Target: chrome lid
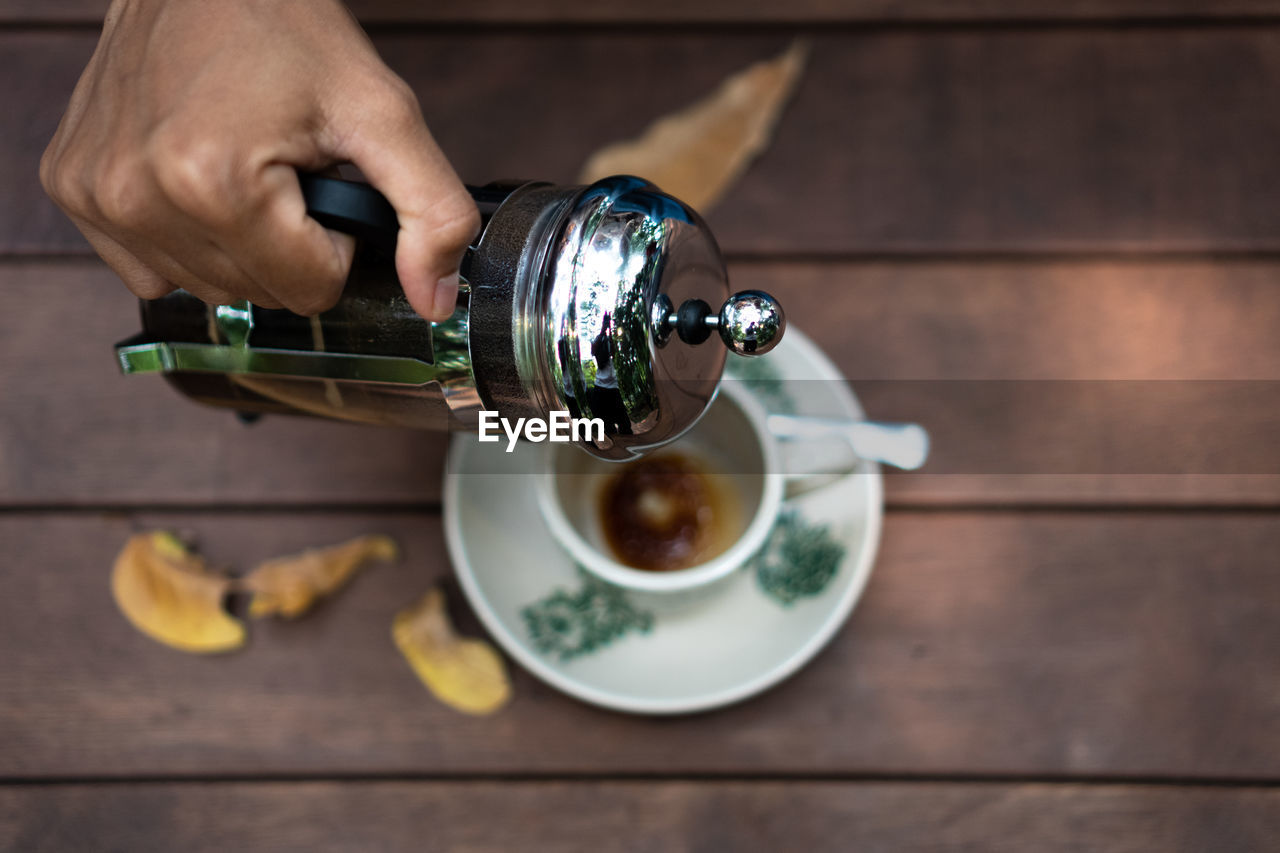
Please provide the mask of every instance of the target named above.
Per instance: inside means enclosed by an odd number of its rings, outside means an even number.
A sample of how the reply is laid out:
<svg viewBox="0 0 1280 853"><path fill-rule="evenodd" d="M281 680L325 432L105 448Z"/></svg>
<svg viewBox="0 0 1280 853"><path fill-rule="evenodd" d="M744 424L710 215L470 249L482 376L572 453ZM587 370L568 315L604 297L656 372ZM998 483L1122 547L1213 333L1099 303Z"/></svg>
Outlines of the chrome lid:
<svg viewBox="0 0 1280 853"><path fill-rule="evenodd" d="M764 354L780 340L786 322L780 307L769 295L752 290L728 299L728 279L719 248L705 224L693 210L642 179L624 176L602 179L581 191L549 251L537 313L545 388L552 392L545 408L568 410L573 417L602 418L606 438L585 448L604 459L626 460L679 437L701 417L717 391L728 348L745 355Z"/></svg>

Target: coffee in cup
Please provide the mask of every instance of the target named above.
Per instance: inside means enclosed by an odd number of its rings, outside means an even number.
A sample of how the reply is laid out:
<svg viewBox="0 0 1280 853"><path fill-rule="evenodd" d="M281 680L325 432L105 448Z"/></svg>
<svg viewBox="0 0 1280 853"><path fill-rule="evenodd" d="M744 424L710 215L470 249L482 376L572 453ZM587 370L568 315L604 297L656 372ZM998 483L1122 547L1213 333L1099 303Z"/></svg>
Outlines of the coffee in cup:
<svg viewBox="0 0 1280 853"><path fill-rule="evenodd" d="M700 454L684 451L661 451L652 456L623 465L600 483L597 501L598 521L605 541L614 557L631 568L657 572L676 571L711 559L728 549L740 536L745 527L741 502L728 475L715 472Z"/></svg>
<svg viewBox="0 0 1280 853"><path fill-rule="evenodd" d="M626 588L656 592L676 592L702 586L730 574L762 545L780 509L783 485L774 443L764 431L765 412L749 393L726 385L698 424L677 442L638 460L622 463L602 461L566 445L549 446L546 470L540 478L539 506L552 534L582 567L605 580Z"/></svg>

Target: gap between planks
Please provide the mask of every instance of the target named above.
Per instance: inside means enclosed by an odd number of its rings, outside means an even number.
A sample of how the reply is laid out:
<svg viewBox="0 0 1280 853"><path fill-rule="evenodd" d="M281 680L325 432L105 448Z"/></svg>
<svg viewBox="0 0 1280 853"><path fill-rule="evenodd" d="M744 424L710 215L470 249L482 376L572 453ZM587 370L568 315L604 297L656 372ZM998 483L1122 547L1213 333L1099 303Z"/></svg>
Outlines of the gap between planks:
<svg viewBox="0 0 1280 853"><path fill-rule="evenodd" d="M623 36L716 35L734 36L831 34L836 35L922 34L945 33L1015 33L1117 31L1198 31L1245 28L1264 29L1280 27L1280 9L1253 13L1144 15L1057 17L1011 16L1000 18L941 17L905 19L787 17L728 20L713 18L655 18L648 20L541 20L372 18L360 21L363 29L372 36L463 35L580 35L596 37ZM50 18L13 16L0 8L0 34L100 32L102 25L101 17Z"/></svg>
<svg viewBox="0 0 1280 853"><path fill-rule="evenodd" d="M293 773L231 774L172 774L0 777L0 787L118 786L155 784L176 785L308 784L314 783L366 784L425 783L474 784L604 783L639 784L683 783L716 784L834 783L856 785L906 784L946 784L984 786L1046 785L1051 786L1088 786L1096 788L1140 788L1280 790L1280 779L1236 778L1227 777L1030 774L795 773L786 771L755 774L729 773L652 773L640 772L606 773L586 771L575 773L467 773Z"/></svg>

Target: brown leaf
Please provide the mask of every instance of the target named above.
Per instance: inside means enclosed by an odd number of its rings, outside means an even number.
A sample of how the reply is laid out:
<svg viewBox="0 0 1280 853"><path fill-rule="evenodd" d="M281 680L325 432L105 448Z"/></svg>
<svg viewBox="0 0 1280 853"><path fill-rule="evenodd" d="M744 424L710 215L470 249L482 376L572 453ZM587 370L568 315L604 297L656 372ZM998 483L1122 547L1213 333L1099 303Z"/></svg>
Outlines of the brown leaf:
<svg viewBox="0 0 1280 853"><path fill-rule="evenodd" d="M632 174L646 179L703 213L718 201L754 158L767 147L777 121L802 72L807 55L807 45L797 40L782 54L772 60L760 62L726 79L714 93L682 110L657 120L635 139L614 143L596 152L583 167L578 180L586 184L614 174Z"/></svg>
<svg viewBox="0 0 1280 853"><path fill-rule="evenodd" d="M274 559L261 564L241 580L238 586L253 593L248 613L255 618L273 614L293 618L305 613L316 600L333 592L346 582L361 566L372 560L391 561L397 558L397 549L393 540L386 536L368 535L326 548L311 549L298 554Z"/></svg>
<svg viewBox="0 0 1280 853"><path fill-rule="evenodd" d="M510 700L511 687L502 658L490 644L482 640L458 637L446 613L443 592L437 588L432 590L416 603L395 616L392 631L394 641L424 685L442 702L462 712L475 715L487 715L495 712Z"/></svg>
<svg viewBox="0 0 1280 853"><path fill-rule="evenodd" d="M113 596L122 613L136 628L159 642L184 651L199 653L225 652L244 645L246 637L244 625L223 610L222 603L231 581L227 576L211 571L199 557L190 553L176 537L166 531L134 535L126 543L114 564L111 583Z"/></svg>

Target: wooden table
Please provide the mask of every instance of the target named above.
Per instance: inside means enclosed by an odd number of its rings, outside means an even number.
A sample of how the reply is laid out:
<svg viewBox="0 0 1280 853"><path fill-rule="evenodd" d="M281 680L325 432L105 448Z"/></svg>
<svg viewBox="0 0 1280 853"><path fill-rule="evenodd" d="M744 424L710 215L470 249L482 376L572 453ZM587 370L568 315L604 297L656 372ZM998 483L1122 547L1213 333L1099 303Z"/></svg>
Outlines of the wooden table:
<svg viewBox="0 0 1280 853"><path fill-rule="evenodd" d="M34 167L95 40L102 0L0 0L0 348L0 847L17 850L459 849L724 850L1280 850L1280 482L1280 24L1276 0L988 0L646 3L493 0L353 3L389 63L416 87L433 130L468 181L519 175L569 181L587 152L708 90L727 73L779 51L796 31L812 36L812 62L772 146L711 217L738 286L769 288L850 376L872 415L927 422L938 450L927 472L889 477L884 543L866 595L844 631L808 668L775 690L731 709L686 718L638 719L585 707L516 670L514 704L492 719L465 718L437 704L414 679L388 638L392 613L450 572L439 524L443 438L278 417L249 428L179 398L160 382L117 378L109 345L136 330L136 304L38 189ZM128 627L106 588L110 561L129 532L159 526L195 532L214 561L238 564L375 529L398 536L406 561L371 571L299 624L257 626L248 651L219 659L192 658L154 644Z"/></svg>

